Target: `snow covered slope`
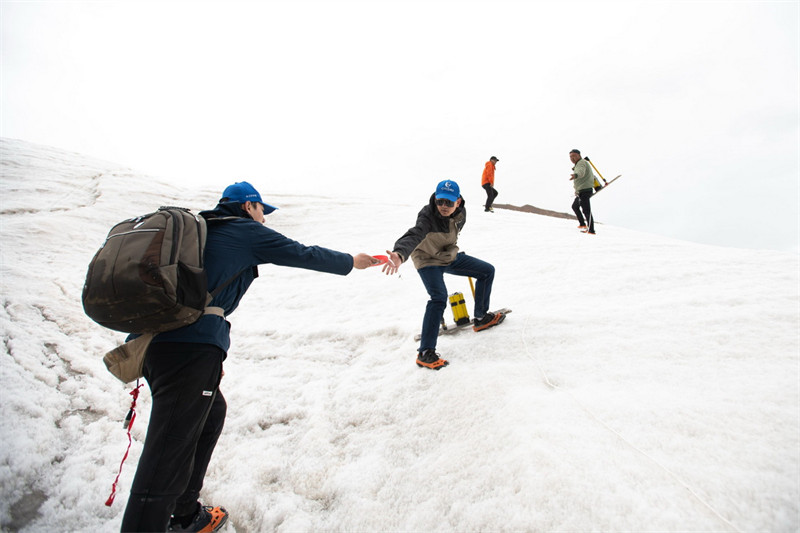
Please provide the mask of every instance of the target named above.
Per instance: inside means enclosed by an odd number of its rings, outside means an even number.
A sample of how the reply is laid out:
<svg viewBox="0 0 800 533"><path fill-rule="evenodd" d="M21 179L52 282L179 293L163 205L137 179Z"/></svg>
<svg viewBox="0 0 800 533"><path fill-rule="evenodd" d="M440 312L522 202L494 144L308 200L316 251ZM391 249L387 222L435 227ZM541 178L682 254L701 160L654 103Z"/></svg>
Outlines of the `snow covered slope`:
<svg viewBox="0 0 800 533"><path fill-rule="evenodd" d="M234 335L222 387L229 406L226 426L210 466L203 495L206 502L226 506L232 517L225 531L797 531L800 526L799 260L796 254L703 246L602 225L594 238L577 232L574 222L515 212L482 213L482 197L466 197L469 218L460 242L462 249L497 266L493 305L515 309L502 326L477 334L469 332L441 339L438 350L452 365L438 372L417 369L413 361L426 295L411 264L389 279L376 268L342 277L267 265L231 320ZM171 203L198 210L213 207L223 187L242 176L222 176L216 189L191 190L110 163L6 138L0 141L0 233L3 353L0 362L0 528L9 531L117 531L147 426L150 396L145 386L116 504L103 506L128 441L121 424L130 402L129 390L106 372L100 357L124 337L95 325L82 312L80 296L87 265L113 222ZM279 210L267 218L268 225L299 241L351 252L383 253L414 221L427 196L410 205L381 198L362 200L271 193L269 181L249 178ZM449 290L470 293L466 279L447 277Z"/></svg>

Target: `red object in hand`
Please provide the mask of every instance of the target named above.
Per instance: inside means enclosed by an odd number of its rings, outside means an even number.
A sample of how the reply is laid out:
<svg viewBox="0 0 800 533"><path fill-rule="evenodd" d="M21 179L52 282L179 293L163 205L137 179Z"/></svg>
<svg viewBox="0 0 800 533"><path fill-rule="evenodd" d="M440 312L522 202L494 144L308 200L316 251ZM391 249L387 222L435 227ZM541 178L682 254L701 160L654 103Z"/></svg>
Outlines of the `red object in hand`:
<svg viewBox="0 0 800 533"><path fill-rule="evenodd" d="M375 259L379 261L371 266L376 266L387 263L389 259L388 256L382 255L371 256Z"/></svg>

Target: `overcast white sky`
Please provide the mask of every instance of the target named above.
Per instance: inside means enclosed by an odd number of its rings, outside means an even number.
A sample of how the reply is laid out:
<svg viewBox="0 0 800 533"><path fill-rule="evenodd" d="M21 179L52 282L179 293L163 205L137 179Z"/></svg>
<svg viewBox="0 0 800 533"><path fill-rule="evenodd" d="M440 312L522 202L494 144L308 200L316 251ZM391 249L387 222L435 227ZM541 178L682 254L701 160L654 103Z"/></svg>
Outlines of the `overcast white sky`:
<svg viewBox="0 0 800 533"><path fill-rule="evenodd" d="M500 158L497 174L498 201L568 211L572 198L567 151L579 147L607 179L622 173L623 178L593 202L598 221L692 240L731 246L798 250L800 142L798 2L509 2L505 1L307 2L14 2L2 1L2 136L50 145L113 161L156 175L192 183L226 183L247 178L263 192L297 192L386 197L412 195L423 203L438 179L456 178L474 208L484 200L479 181L484 162L493 154Z"/></svg>

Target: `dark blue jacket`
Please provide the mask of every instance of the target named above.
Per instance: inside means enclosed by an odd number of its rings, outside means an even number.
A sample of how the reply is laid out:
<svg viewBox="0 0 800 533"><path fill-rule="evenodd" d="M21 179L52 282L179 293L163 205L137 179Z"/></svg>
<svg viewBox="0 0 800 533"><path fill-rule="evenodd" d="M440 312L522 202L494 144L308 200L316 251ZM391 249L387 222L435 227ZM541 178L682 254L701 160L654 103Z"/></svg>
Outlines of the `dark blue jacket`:
<svg viewBox="0 0 800 533"><path fill-rule="evenodd" d="M257 275L257 265L271 263L276 265L300 268L343 275L347 275L353 269L353 259L352 255L316 246L305 246L249 218L244 217L238 203L220 204L213 210L200 213L207 221L208 230L204 261L210 291L240 272L239 276L222 290L209 305L224 308L226 316L233 312ZM230 323L216 315L204 315L195 323L178 329L158 334L151 342L171 342L212 344L227 352L230 345ZM232 216L239 218L224 220L214 220Z"/></svg>

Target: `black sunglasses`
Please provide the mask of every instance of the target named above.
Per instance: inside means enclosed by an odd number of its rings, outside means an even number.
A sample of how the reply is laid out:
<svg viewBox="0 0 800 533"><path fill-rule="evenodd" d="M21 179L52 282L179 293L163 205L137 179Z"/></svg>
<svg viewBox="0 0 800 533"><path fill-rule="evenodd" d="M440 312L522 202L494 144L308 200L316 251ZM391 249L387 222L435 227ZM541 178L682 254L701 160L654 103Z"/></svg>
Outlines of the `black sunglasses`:
<svg viewBox="0 0 800 533"><path fill-rule="evenodd" d="M447 199L442 198L440 199L436 199L435 202L437 206L453 207L455 204L454 202Z"/></svg>

